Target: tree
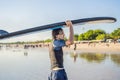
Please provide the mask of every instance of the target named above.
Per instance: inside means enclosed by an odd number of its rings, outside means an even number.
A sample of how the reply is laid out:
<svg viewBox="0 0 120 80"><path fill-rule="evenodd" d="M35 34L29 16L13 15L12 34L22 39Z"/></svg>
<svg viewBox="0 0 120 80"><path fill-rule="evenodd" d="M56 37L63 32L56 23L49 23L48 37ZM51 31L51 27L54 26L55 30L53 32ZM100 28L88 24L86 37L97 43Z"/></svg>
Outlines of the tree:
<svg viewBox="0 0 120 80"><path fill-rule="evenodd" d="M90 40L94 39L94 35L93 32L95 31L91 30L88 30L88 31L84 33L84 39L86 40Z"/></svg>
<svg viewBox="0 0 120 80"><path fill-rule="evenodd" d="M106 34L107 33L103 30L99 29L95 30L94 31L94 39L96 39L96 37L102 34Z"/></svg>
<svg viewBox="0 0 120 80"><path fill-rule="evenodd" d="M112 38L109 33L106 33L105 36L106 39L111 39Z"/></svg>
<svg viewBox="0 0 120 80"><path fill-rule="evenodd" d="M80 34L78 37L79 42L80 40L84 40L84 34Z"/></svg>
<svg viewBox="0 0 120 80"><path fill-rule="evenodd" d="M78 36L80 35L76 34L74 36L74 40L77 41L78 41Z"/></svg>
<svg viewBox="0 0 120 80"><path fill-rule="evenodd" d="M97 40L104 40L105 38L105 34L101 34L97 36L96 39Z"/></svg>
<svg viewBox="0 0 120 80"><path fill-rule="evenodd" d="M99 37L100 39L100 36L99 35L104 34L104 36L101 36L105 38L106 36L105 37L106 32L103 30L98 29L96 30L88 30L88 31L84 33L79 35L78 40L95 40L98 35ZM98 38L97 37L97 39L98 39Z"/></svg>
<svg viewBox="0 0 120 80"><path fill-rule="evenodd" d="M119 39L120 37L120 28L119 28L115 30L110 34L113 39Z"/></svg>

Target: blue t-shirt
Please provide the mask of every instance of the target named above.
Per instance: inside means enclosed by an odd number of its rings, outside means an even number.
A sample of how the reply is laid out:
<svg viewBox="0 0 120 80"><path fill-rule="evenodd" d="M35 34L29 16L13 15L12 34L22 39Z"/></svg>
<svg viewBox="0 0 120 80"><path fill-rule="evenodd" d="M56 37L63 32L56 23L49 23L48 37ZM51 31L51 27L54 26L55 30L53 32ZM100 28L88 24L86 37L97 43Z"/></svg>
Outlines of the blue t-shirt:
<svg viewBox="0 0 120 80"><path fill-rule="evenodd" d="M53 42L53 46L55 50L60 50L61 48L61 47L65 46L65 40L54 40Z"/></svg>

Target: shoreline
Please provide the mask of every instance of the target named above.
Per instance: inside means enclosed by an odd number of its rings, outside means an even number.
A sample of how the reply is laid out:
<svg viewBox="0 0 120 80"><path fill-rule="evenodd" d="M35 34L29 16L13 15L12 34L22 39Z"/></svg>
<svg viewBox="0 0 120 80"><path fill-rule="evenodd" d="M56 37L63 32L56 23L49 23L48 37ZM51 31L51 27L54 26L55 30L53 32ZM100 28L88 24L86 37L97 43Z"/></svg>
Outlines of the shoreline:
<svg viewBox="0 0 120 80"><path fill-rule="evenodd" d="M120 43L76 43L78 44L74 44L67 47L63 47L64 50L66 51L70 51L85 52L96 52L107 53L105 52L110 53L120 53ZM41 43L43 44L40 43L38 44L3 44L1 45L0 43L0 48L4 47L9 48L19 48L28 49L31 48L29 49L33 48L31 49L38 48L49 48L49 44L51 43L43 43L45 44Z"/></svg>
<svg viewBox="0 0 120 80"><path fill-rule="evenodd" d="M105 52L109 53L107 52L111 53L115 52L116 53L120 53L120 43L90 43L92 44L86 43L79 43L81 44L76 44L76 46L74 44L69 47L62 48L65 50L73 50L74 51L75 46L76 48L76 51L80 50L78 51L82 52L98 52L107 53Z"/></svg>

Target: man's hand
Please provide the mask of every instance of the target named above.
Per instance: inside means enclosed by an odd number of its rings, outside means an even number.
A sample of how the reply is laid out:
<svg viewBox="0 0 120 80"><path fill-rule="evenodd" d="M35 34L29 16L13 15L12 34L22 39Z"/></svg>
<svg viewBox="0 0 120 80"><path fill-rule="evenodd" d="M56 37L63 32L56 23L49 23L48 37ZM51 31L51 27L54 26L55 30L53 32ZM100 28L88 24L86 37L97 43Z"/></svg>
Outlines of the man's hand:
<svg viewBox="0 0 120 80"><path fill-rule="evenodd" d="M68 20L65 22L67 27L72 27L72 22L69 20Z"/></svg>

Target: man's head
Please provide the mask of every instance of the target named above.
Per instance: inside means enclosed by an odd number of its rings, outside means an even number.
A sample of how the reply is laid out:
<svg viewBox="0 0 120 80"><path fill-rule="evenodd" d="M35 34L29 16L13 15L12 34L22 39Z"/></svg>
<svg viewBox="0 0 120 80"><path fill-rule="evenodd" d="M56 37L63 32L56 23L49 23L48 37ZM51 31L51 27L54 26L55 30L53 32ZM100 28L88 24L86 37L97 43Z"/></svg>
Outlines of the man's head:
<svg viewBox="0 0 120 80"><path fill-rule="evenodd" d="M52 36L54 40L57 40L55 39L60 40L64 39L64 32L62 28L57 28L59 29L54 29L52 32Z"/></svg>

